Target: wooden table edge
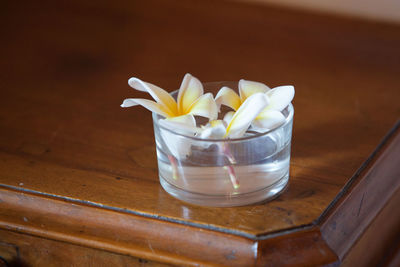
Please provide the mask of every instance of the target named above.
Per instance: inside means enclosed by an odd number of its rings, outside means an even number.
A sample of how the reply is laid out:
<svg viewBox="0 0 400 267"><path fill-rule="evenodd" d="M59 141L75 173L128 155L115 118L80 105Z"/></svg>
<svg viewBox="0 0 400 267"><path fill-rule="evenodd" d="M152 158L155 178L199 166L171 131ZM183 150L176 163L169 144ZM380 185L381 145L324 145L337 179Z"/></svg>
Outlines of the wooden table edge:
<svg viewBox="0 0 400 267"><path fill-rule="evenodd" d="M364 163L343 188L335 199L322 214L315 223L321 226L322 235L329 246L334 250L340 261L343 261L348 255L352 248L363 236L373 222L382 220L385 215L384 211L390 209L395 209L393 203L400 198L400 121L399 120L384 138L371 155ZM375 229L377 237L382 236L389 235L396 232L398 226L400 226L400 213L393 212L393 227L385 229L381 228ZM368 254L374 255L374 250L373 252L369 247ZM380 244L383 246L389 246L392 244ZM378 239L376 242L383 241Z"/></svg>
<svg viewBox="0 0 400 267"><path fill-rule="evenodd" d="M337 265L367 229L369 225L395 194L399 194L400 181L395 176L399 169L395 162L388 162L386 159L400 153L400 123L398 122L370 157L349 181L335 200L321 216L318 220L306 225L258 236L253 236L195 225L174 221L162 220L116 210L112 210L83 203L72 202L69 200L22 190L4 185L0 185L0 203L2 211L0 219L0 228L24 234L85 246L160 262L181 265L263 265L267 263L286 264L303 264L312 262L316 265ZM378 201L367 201L365 195L377 194L391 181L391 186L385 197L378 197ZM384 183L381 181L382 177L390 179ZM348 219L355 221L349 226Z"/></svg>

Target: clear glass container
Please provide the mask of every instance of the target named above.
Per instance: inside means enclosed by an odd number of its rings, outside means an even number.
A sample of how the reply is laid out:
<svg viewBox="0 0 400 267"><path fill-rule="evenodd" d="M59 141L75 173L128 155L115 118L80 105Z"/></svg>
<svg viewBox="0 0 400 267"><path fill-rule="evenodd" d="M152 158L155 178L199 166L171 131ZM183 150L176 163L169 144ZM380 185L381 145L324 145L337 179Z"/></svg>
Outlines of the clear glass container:
<svg viewBox="0 0 400 267"><path fill-rule="evenodd" d="M166 192L179 199L190 203L205 206L215 206L219 207L240 206L260 202L277 196L287 185L289 178L290 153L293 117L294 111L293 107L290 103L283 112L286 118L285 123L279 127L264 133L248 131L243 137L234 139L202 139L192 136L188 136L160 125L158 120L163 118L153 112L153 121L156 145L160 183ZM224 82L205 84L205 91L208 92L207 87L215 87L219 89ZM230 82L230 87L234 89Z"/></svg>

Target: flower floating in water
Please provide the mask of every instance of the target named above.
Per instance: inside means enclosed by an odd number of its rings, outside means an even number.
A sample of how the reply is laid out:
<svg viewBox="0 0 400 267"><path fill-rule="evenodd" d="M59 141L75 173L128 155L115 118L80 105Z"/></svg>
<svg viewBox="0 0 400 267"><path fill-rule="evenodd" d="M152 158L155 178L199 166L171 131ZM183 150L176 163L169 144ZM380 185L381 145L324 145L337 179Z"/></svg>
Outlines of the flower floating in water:
<svg viewBox="0 0 400 267"><path fill-rule="evenodd" d="M199 134L203 138L214 138L218 139L225 138L237 138L243 136L253 121L264 108L269 104L269 100L267 96L263 93L255 93L247 98L244 102L240 104L236 111L237 112L229 112L225 114L223 120L216 120L212 121L204 127L202 132Z"/></svg>
<svg viewBox="0 0 400 267"><path fill-rule="evenodd" d="M133 78L129 79L128 84L133 88L140 91L148 92L153 97L156 102L150 100L133 98L125 99L120 107L128 107L140 105L164 117L168 120L193 126L196 126L194 115L205 117L212 120L217 118L218 112L216 104L212 94L210 93L203 94L204 92L202 83L196 78L189 74L186 74L182 82L178 93L178 97L177 101L165 90L155 85L143 81L137 78Z"/></svg>
<svg viewBox="0 0 400 267"><path fill-rule="evenodd" d="M233 110L238 111L246 102L246 100L253 96L261 93L267 96L268 100L268 105L264 108L259 113L254 119L251 124L254 130L261 131L267 131L275 128L284 123L285 117L282 112L290 103L294 96L294 87L289 85L276 87L272 89L262 83L244 80L240 80L238 85L239 89L239 95L233 90L227 87L223 87L218 93L215 99L219 106L224 105L231 107Z"/></svg>
<svg viewBox="0 0 400 267"><path fill-rule="evenodd" d="M128 107L141 105L149 110L162 116L167 119L159 122L165 127L174 129L180 133L194 135L201 138L219 139L226 138L238 138L244 135L250 126L254 131L266 132L279 126L285 122L285 117L281 112L287 107L294 97L294 86L281 86L271 89L263 83L245 80L240 80L238 84L239 94L228 87L222 87L214 99L211 93L204 94L203 85L198 79L189 74L185 74L178 93L177 101L166 91L155 85L143 81L137 78L131 78L128 82L130 86L137 90L147 92L153 97L156 102L146 99L130 98L123 101L121 107ZM225 114L222 120L218 120L218 110L222 104L233 109ZM195 116L207 117L210 121L205 125L200 126L196 124Z"/></svg>

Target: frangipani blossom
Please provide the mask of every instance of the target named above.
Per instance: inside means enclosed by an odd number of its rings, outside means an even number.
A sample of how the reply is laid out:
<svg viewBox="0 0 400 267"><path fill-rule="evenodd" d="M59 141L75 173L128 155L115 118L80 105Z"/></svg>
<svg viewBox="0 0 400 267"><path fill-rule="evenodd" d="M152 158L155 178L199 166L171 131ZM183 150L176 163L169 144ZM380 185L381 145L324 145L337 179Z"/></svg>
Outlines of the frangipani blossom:
<svg viewBox="0 0 400 267"><path fill-rule="evenodd" d="M201 82L196 78L189 74L186 74L179 89L177 101L165 90L155 85L143 81L137 78L130 78L128 84L133 88L140 91L148 92L156 102L147 99L133 98L125 99L120 107L128 107L140 105L151 111L156 113L164 117L168 120L184 123L188 123L194 126L196 125L193 115L205 117L213 120L217 118L218 110L212 94L210 93L203 94L204 92Z"/></svg>
<svg viewBox="0 0 400 267"><path fill-rule="evenodd" d="M243 79L239 81L239 95L233 90L227 87L223 87L218 93L215 100L218 106L225 105L230 107L236 111L243 105L248 98L256 94L262 93L269 99L269 104L261 110L261 111L254 119L250 125L255 129L265 131L272 129L279 126L285 121L285 116L280 112L287 107L294 97L294 86L281 86L271 89L264 84L258 82L248 81Z"/></svg>
<svg viewBox="0 0 400 267"><path fill-rule="evenodd" d="M270 90L266 93L270 100L270 104L259 114L253 122L252 125L255 130L264 130L262 131L273 129L279 126L285 122L285 117L282 112L290 103L294 97L294 87L289 85L287 86L282 86L276 87Z"/></svg>
<svg viewBox="0 0 400 267"><path fill-rule="evenodd" d="M225 114L223 120L218 120L210 121L209 124L203 127L202 131L200 135L201 138L213 138L217 139L224 138L238 138L244 135L247 130L252 122L265 107L269 104L269 100L267 96L263 93L259 92L252 95L247 98L239 107L236 112L229 112Z"/></svg>

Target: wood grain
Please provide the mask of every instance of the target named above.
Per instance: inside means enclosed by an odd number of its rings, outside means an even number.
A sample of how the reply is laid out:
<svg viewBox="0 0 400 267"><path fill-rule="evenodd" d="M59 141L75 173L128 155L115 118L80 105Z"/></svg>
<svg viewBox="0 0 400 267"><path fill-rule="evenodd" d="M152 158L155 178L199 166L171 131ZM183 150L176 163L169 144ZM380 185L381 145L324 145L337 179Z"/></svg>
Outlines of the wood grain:
<svg viewBox="0 0 400 267"><path fill-rule="evenodd" d="M3 230L0 230L0 235L2 239L2 243L0 243L0 256L7 262L8 266L26 267L33 266L47 266L51 267L62 266L99 266L103 267L110 266L133 266L166 267L171 265L148 261L144 259L136 258L124 255L116 254L100 250L74 245L68 243L55 241ZM16 251L14 254L8 252L10 247ZM24 260L20 260L22 257Z"/></svg>
<svg viewBox="0 0 400 267"><path fill-rule="evenodd" d="M283 235L275 238L260 241L259 246L259 255L257 261L257 266L338 266L339 262L337 256L324 241L317 226L313 228L292 233L290 239Z"/></svg>
<svg viewBox="0 0 400 267"><path fill-rule="evenodd" d="M382 210L380 215L370 224L361 237L351 248L347 253L342 262L343 262L342 267L357 265L366 266L399 266L400 252L399 248L400 246L400 220L399 216L393 216L398 214L398 206L400 202L400 192L397 192L393 200L388 203ZM369 251L374 251L374 253L366 253Z"/></svg>
<svg viewBox="0 0 400 267"><path fill-rule="evenodd" d="M45 198L27 193L17 193L1 190L1 200L0 227L12 231L26 233L30 235L44 237L55 240L73 243L79 245L152 260L159 262L166 262L178 265L195 266L204 265L225 266L232 265L245 266L255 261L256 249L257 247L254 240L230 234L226 234L211 230L203 229L193 226L187 226L171 221L167 221L160 218L145 218L137 214L128 214L124 212L107 210L96 207L84 206L56 199Z"/></svg>
<svg viewBox="0 0 400 267"><path fill-rule="evenodd" d="M399 213L395 211L400 199L400 167L399 169L400 159L400 127L396 127L397 131L388 136L387 140L384 144L376 153L376 154L360 173L352 178L343 190L343 194L333 206L324 214L322 230L323 235L330 247L335 250L341 260L345 258L347 254L364 233L368 231L368 227L375 227L375 230L369 230L369 235L374 235L368 239L377 239L382 241L382 246L381 250L384 250L384 245L393 242L384 242L385 238L390 239L392 234L396 234L400 225L400 218ZM365 262L374 265L371 259ZM376 247L381 242L375 241ZM366 255L364 259L369 259Z"/></svg>
<svg viewBox="0 0 400 267"><path fill-rule="evenodd" d="M371 172L398 174L398 151L390 148L396 141L382 147L366 165L367 160L400 117L399 92L400 72L400 26L331 17L248 4L211 1L150 0L146 1L122 1L111 5L107 0L94 3L44 1L41 5L28 1L18 2L6 1L1 10L0 75L0 198L8 197L8 201L0 202L1 223L3 230L13 224L12 231L33 234L52 239L153 260L178 264L217 264L228 265L233 259L238 265L255 264L270 257L263 248L255 255L250 247L270 238L274 248L279 249L282 236L289 238L309 230L313 233L303 237L310 242L314 233L319 239L306 256L316 255L313 249L320 246L326 254L314 258L321 264L342 260L350 248L339 244L347 240L326 232L335 213L343 206L350 210L358 208L345 199L361 197L365 186L352 196L353 188L345 185L355 177L366 184L371 174L357 172L362 165ZM293 84L296 89L290 184L285 193L272 202L236 208L206 208L183 203L166 194L159 185L151 115L140 107L123 110L118 105L126 97L150 97L128 88L127 78L135 76L173 91L187 71L204 81L237 80L242 78L264 82L271 86ZM363 210L365 221L363 228L351 238L355 242L373 220L378 220L381 210L397 192L394 187L381 187L369 201L368 210ZM151 244L161 252L153 254L143 239L137 239L136 225L149 225L141 235L150 235L153 226L159 228ZM40 226L47 208L53 210L49 230ZM177 246L175 251L163 239L163 229L172 229L168 241ZM33 201L20 202L25 206L13 204L13 199L22 195ZM103 216L109 216L107 227L101 233L95 230L103 224ZM191 233L173 240L173 233L181 231ZM30 227L22 218L28 216L36 217ZM79 233L79 223L90 233L90 237ZM78 223L83 216L72 212L78 206L86 219ZM191 235L201 235L201 243L190 240ZM207 241L217 242L215 246L207 247ZM344 228L349 226L347 219L341 221ZM374 202L381 194L387 197ZM119 229L119 223L130 225ZM341 189L351 188L345 195ZM398 130L394 130L393 136L398 136Z"/></svg>

